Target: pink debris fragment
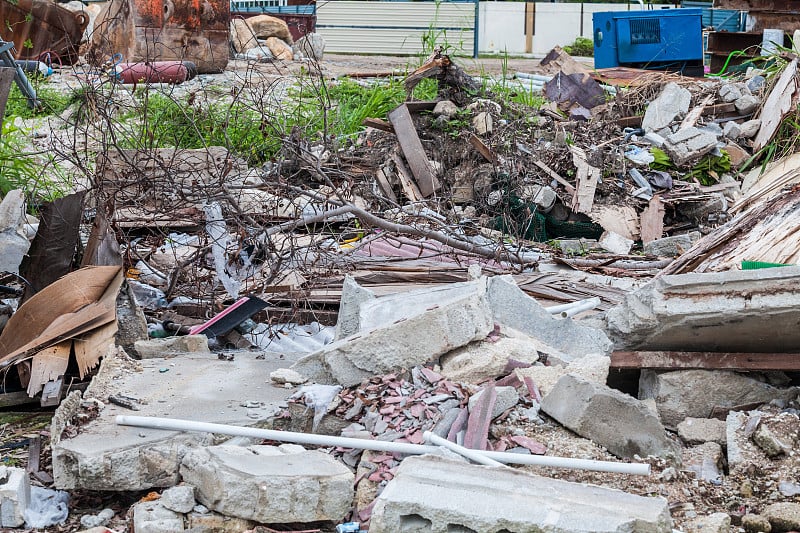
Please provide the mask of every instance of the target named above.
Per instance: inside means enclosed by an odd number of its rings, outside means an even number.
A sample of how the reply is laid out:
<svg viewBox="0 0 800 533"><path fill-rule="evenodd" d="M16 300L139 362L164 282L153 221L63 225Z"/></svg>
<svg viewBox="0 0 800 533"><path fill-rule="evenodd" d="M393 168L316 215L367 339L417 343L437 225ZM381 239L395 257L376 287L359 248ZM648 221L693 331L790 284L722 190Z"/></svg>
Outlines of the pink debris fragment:
<svg viewBox="0 0 800 533"><path fill-rule="evenodd" d="M420 418L422 416L426 409L426 405L424 404L418 403L413 405L412 405L409 410L411 412L412 416L416 418Z"/></svg>
<svg viewBox="0 0 800 533"><path fill-rule="evenodd" d="M471 411L467 423L467 429L464 441L464 446L468 448L480 450L485 450L488 442L488 433L492 418L493 409L497 399L497 392L493 384L486 387Z"/></svg>
<svg viewBox="0 0 800 533"><path fill-rule="evenodd" d="M547 446L529 437L523 436L511 436L510 439L512 442L529 450L532 454L541 455L545 454L547 451Z"/></svg>
<svg viewBox="0 0 800 533"><path fill-rule="evenodd" d="M523 385L522 381L520 381L518 377L515 373L511 373L497 381L496 384L498 386L509 386L517 388Z"/></svg>
<svg viewBox="0 0 800 533"><path fill-rule="evenodd" d="M525 384L530 394L532 399L533 399L539 403L541 403L542 399L541 393L531 377L529 376L525 376L524 379Z"/></svg>
<svg viewBox="0 0 800 533"><path fill-rule="evenodd" d="M420 370L422 374L429 383L434 384L442 380L444 376L426 367L422 367Z"/></svg>
<svg viewBox="0 0 800 533"><path fill-rule="evenodd" d="M379 410L380 414L385 415L387 415L394 414L395 410L394 406L389 405L384 407Z"/></svg>

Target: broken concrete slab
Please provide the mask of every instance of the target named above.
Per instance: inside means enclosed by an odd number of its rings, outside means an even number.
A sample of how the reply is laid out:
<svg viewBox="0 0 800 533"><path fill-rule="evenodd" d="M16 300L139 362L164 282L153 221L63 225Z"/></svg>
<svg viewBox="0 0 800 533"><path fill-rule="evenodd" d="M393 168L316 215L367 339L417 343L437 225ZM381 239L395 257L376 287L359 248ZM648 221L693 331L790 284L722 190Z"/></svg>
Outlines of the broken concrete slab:
<svg viewBox="0 0 800 533"><path fill-rule="evenodd" d="M141 359L161 358L170 355L174 355L186 353L210 353L208 342L208 337L204 335L185 335L181 336L135 341L134 345L134 349Z"/></svg>
<svg viewBox="0 0 800 533"><path fill-rule="evenodd" d="M631 458L635 455L643 457L651 455L679 460L680 456L679 445L668 438L664 427L655 415L640 401L619 391L598 383L594 383L575 375L569 374L560 378L550 393L543 398L541 410L572 431L605 447L613 454L623 458Z"/></svg>
<svg viewBox="0 0 800 533"><path fill-rule="evenodd" d="M547 395L552 389L561 377L567 374L573 374L593 382L604 385L607 383L610 366L610 358L602 355L588 355L582 358L573 360L565 366L557 364L546 366L535 365L531 367L516 369L515 373L522 382L527 376L532 379L542 395Z"/></svg>
<svg viewBox="0 0 800 533"><path fill-rule="evenodd" d="M30 499L30 485L26 469L3 466L0 475L0 527L9 528L15 528L23 526L25 522L24 513L28 506Z"/></svg>
<svg viewBox="0 0 800 533"><path fill-rule="evenodd" d="M691 233L666 237L645 243L643 248L646 255L651 255L661 257L676 257L682 254L691 248L698 239L702 238L700 232L689 232Z"/></svg>
<svg viewBox="0 0 800 533"><path fill-rule="evenodd" d="M471 465L431 456L408 457L401 464L393 480L389 482L376 501L370 524L370 533L473 531L489 532L542 531L561 533L614 532L619 533L670 533L671 523L667 501L662 498L646 498L607 488L535 476L517 470Z"/></svg>
<svg viewBox="0 0 800 533"><path fill-rule="evenodd" d="M193 533L245 533L253 528L255 524L251 521L238 518L225 516L218 513L210 512L201 513L193 512L186 516L186 528Z"/></svg>
<svg viewBox="0 0 800 533"><path fill-rule="evenodd" d="M727 425L724 420L709 418L698 418L688 417L677 424L678 435L682 441L688 444L702 444L708 442L714 442L722 446L726 446L726 429Z"/></svg>
<svg viewBox="0 0 800 533"><path fill-rule="evenodd" d="M729 533L731 525L731 517L726 513L714 513L707 516L701 516L691 520L687 525L686 531L693 533Z"/></svg>
<svg viewBox="0 0 800 533"><path fill-rule="evenodd" d="M407 294L400 305L391 305L393 298L375 300L375 302L387 302L385 306L378 304L382 312L378 312L372 301L363 304L361 310L361 324L363 329L359 333L332 343L298 361L291 369L319 383L337 383L344 386L352 386L371 376L414 367L435 359L452 350L486 337L493 328L492 314L485 296L485 281L479 280L440 291L425 291L439 297L438 302L420 306L417 302L431 299L418 291ZM374 313L364 311L376 309Z"/></svg>
<svg viewBox="0 0 800 533"><path fill-rule="evenodd" d="M194 487L190 485L181 485L166 489L162 494L160 500L164 507L172 511L179 513L189 513L195 507L196 503L194 492Z"/></svg>
<svg viewBox="0 0 800 533"><path fill-rule="evenodd" d="M105 358L98 373L84 396L100 400L104 405L97 418L83 425L75 436L62 436L69 420L80 412L80 398L69 397L59 408L53 420L53 471L56 488L122 491L175 486L179 480L178 468L185 453L196 446L210 444L212 439L208 434L188 433L120 426L115 423L115 415L132 413L129 409L108 403L108 395L115 394L131 397L138 408L137 415L178 418L200 421L244 425L253 425L269 419L283 406L289 391L265 383L270 372L286 364L286 360L259 359L257 352L242 352L232 361L222 361L213 354L192 353L179 358L136 361L121 356Z"/></svg>
<svg viewBox="0 0 800 533"><path fill-rule="evenodd" d="M684 370L660 373L652 370L642 370L639 386L639 399L654 399L662 422L667 428L674 428L687 417L702 418L710 416L714 408L728 408L760 402L766 403L774 399L792 399L799 393L797 388L781 389L739 373L728 371Z"/></svg>
<svg viewBox="0 0 800 533"><path fill-rule="evenodd" d="M691 92L675 83L671 82L666 85L659 96L648 105L642 122L642 128L648 132L657 132L669 126L679 117L687 113L691 102Z"/></svg>
<svg viewBox="0 0 800 533"><path fill-rule="evenodd" d="M611 343L603 331L584 325L572 319L556 319L541 305L521 290L510 276L497 276L488 279L487 295L495 322L523 333L556 349L565 357L565 362L591 354L610 354Z"/></svg>
<svg viewBox="0 0 800 533"><path fill-rule="evenodd" d="M361 330L360 315L361 304L375 298L375 293L359 285L351 275L347 274L344 279L340 304L336 327L335 340L345 338L356 333Z"/></svg>
<svg viewBox="0 0 800 533"><path fill-rule="evenodd" d="M800 330L797 326L797 306L800 301L800 267L671 275L662 276L626 296L620 304L607 312L607 333L618 350L712 351L729 352L783 352L790 346L800 346Z"/></svg>
<svg viewBox="0 0 800 533"><path fill-rule="evenodd" d="M296 447L254 445L245 447L223 445L197 449L187 453L182 462L180 472L186 482L196 487L196 497L205 506L222 514L263 523L281 523L327 521L341 521L350 510L354 493L354 475L348 468L326 453L319 451L298 451Z"/></svg>
<svg viewBox="0 0 800 533"><path fill-rule="evenodd" d="M761 119L753 119L740 124L740 138L751 138L755 136L758 132L761 126Z"/></svg>
<svg viewBox="0 0 800 533"><path fill-rule="evenodd" d="M705 132L695 127L683 129L667 137L663 146L664 150L676 166L680 167L712 151L717 146L717 136L712 133Z"/></svg>
<svg viewBox="0 0 800 533"><path fill-rule="evenodd" d="M518 338L502 337L495 342L481 341L469 344L445 354L440 358L441 374L454 381L477 384L501 376L508 365L509 359L532 364L538 360L539 356L537 349L538 344L523 335Z"/></svg>
<svg viewBox="0 0 800 533"><path fill-rule="evenodd" d="M788 502L781 502L772 504L766 507L761 514L769 520L773 532L780 533L800 530L800 503Z"/></svg>

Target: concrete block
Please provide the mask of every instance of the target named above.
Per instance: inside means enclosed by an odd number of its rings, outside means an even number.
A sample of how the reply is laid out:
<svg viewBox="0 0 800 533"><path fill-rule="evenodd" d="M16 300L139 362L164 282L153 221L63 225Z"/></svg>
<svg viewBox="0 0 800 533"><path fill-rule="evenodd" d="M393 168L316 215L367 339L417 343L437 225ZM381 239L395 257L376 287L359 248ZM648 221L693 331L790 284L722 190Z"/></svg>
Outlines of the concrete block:
<svg viewBox="0 0 800 533"><path fill-rule="evenodd" d="M686 526L685 530L692 533L730 533L731 519L727 513L714 513L710 515L698 517L690 521Z"/></svg>
<svg viewBox="0 0 800 533"><path fill-rule="evenodd" d="M225 516L217 513L207 513L191 513L186 516L187 528L193 533L244 533L249 530L253 530L254 522L238 518Z"/></svg>
<svg viewBox="0 0 800 533"><path fill-rule="evenodd" d="M745 122L740 125L740 137L745 138L751 138L755 136L758 132L761 126L761 119L754 119Z"/></svg>
<svg viewBox="0 0 800 533"><path fill-rule="evenodd" d="M354 493L354 475L348 468L326 453L315 451L305 451L298 453L285 453L286 449L270 446L257 446L241 447L224 445L197 449L185 455L181 467L181 475L186 482L196 487L196 498L206 507L225 515L263 523L279 523L327 521L340 521L350 510Z"/></svg>
<svg viewBox="0 0 800 533"><path fill-rule="evenodd" d="M630 251L634 243L634 241L612 231L605 231L602 235L599 241L599 245L605 250L618 255L627 255Z"/></svg>
<svg viewBox="0 0 800 533"><path fill-rule="evenodd" d="M726 430L727 426L726 421L717 419L687 417L681 422L677 424L678 435L682 441L688 444L702 444L708 442L714 442L722 446L726 446Z"/></svg>
<svg viewBox="0 0 800 533"><path fill-rule="evenodd" d="M495 387L497 397L492 411L491 418L493 419L499 416L507 410L517 405L519 401L519 395L515 387L505 386ZM485 391L484 389L469 398L468 404L470 412L472 411Z"/></svg>
<svg viewBox="0 0 800 533"><path fill-rule="evenodd" d="M667 501L662 498L646 498L611 489L536 476L512 469L477 466L430 456L405 458L394 477L376 500L370 524L370 533L396 533L427 532L435 533L460 532L500 533L545 531L549 533L671 533L671 522Z"/></svg>
<svg viewBox="0 0 800 533"><path fill-rule="evenodd" d="M679 460L680 455L679 446L667 437L664 427L655 415L640 401L621 392L601 384L594 383L569 373L558 380L552 391L543 398L540 409L572 431L605 447L613 454L623 458L630 458L636 455L643 457L651 455Z"/></svg>
<svg viewBox="0 0 800 533"><path fill-rule="evenodd" d="M741 527L748 533L771 533L772 530L772 526L767 518L757 514L745 514L741 520Z"/></svg>
<svg viewBox="0 0 800 533"><path fill-rule="evenodd" d="M193 335L177 336L158 339L141 340L134 343L134 349L141 359L161 358L171 354L192 353L210 353L208 345L208 337L202 335Z"/></svg>
<svg viewBox="0 0 800 533"><path fill-rule="evenodd" d="M652 398L656 400L657 407L662 423L669 428L674 428L687 417L702 418L709 416L715 407L733 407L746 404L762 402L767 403L773 399L780 398L788 400L797 396L797 389L780 389L742 374L729 371L685 370L659 373L652 370L643 370L640 377L639 396L642 400Z"/></svg>
<svg viewBox="0 0 800 533"><path fill-rule="evenodd" d="M760 102L759 98L752 95L744 95L735 101L735 107L738 113L742 115L747 115L755 112L759 106Z"/></svg>
<svg viewBox="0 0 800 533"><path fill-rule="evenodd" d="M459 285L451 291L428 291L428 296L417 292L386 300L387 306L378 306L384 310L365 314L365 309L375 309L370 301L362 305L361 326L373 328L332 343L298 361L292 368L309 379L322 383L336 383L346 386L353 386L372 376L424 364L468 343L483 339L493 328L492 313L485 297L485 279ZM445 299L420 306L416 304L434 299L437 295Z"/></svg>
<svg viewBox="0 0 800 533"><path fill-rule="evenodd" d="M690 232L692 233L667 237L655 240L644 244L644 250L645 254L661 257L676 257L682 254L693 246L694 244L701 236L699 232Z"/></svg>
<svg viewBox="0 0 800 533"><path fill-rule="evenodd" d="M440 358L441 374L454 381L477 384L487 380L501 376L510 359L533 364L540 357L537 348L542 345L528 338L515 338L503 337L495 342L481 341L472 343L447 353Z"/></svg>
<svg viewBox="0 0 800 533"><path fill-rule="evenodd" d="M721 86L719 90L719 95L723 102L728 103L734 102L742 96L741 90L734 84L726 83Z"/></svg>
<svg viewBox="0 0 800 533"><path fill-rule="evenodd" d="M370 290L360 286L351 275L346 275L343 284L339 310L336 327L335 340L341 339L357 333L361 329L360 320L360 312L361 304L375 298L375 294Z"/></svg>
<svg viewBox="0 0 800 533"><path fill-rule="evenodd" d="M734 121L730 121L725 123L723 130L724 136L732 140L738 139L741 135L741 128L739 124Z"/></svg>
<svg viewBox="0 0 800 533"><path fill-rule="evenodd" d="M249 426L262 423L276 414L291 391L265 384L266 376L287 362L272 358L258 359L258 353L240 352L233 361L220 361L215 354L192 354L170 359L149 359L138 361L112 356L104 359L86 394L106 403L99 416L82 426L80 433L72 438L54 439L52 444L53 472L56 488L120 491L140 490L177 485L180 479L178 472L181 460L188 451L196 447L211 444L213 436L201 433L167 431L116 425L115 415L132 414L130 410L107 403L108 394L115 393L143 400L136 415L187 419L207 422ZM80 409L80 392L76 402L72 395L61 404L54 417L52 435L61 436L66 422Z"/></svg>
<svg viewBox="0 0 800 533"><path fill-rule="evenodd" d="M0 527L9 528L14 528L23 526L25 522L24 513L27 508L30 501L30 486L27 472L21 468L7 467L4 474L5 480L0 480Z"/></svg>
<svg viewBox="0 0 800 533"><path fill-rule="evenodd" d="M697 128L692 127L679 130L678 132L667 137L662 149L664 150L676 166L681 167L713 150L717 144L717 136L711 133L701 131Z"/></svg>
<svg viewBox="0 0 800 533"><path fill-rule="evenodd" d="M607 312L607 332L618 350L657 350L740 352L784 352L787 346L800 346L800 328L797 328L797 307L800 300L800 267L786 267L775 269L684 274L663 276L626 295L622 302ZM687 415L703 417L709 413Z"/></svg>
<svg viewBox="0 0 800 533"><path fill-rule="evenodd" d="M510 276L496 276L488 280L487 295L495 322L520 332L548 345L561 353L566 362L591 354L610 354L611 343L603 331L582 325L573 319L556 319L541 305L522 291Z"/></svg>
<svg viewBox="0 0 800 533"><path fill-rule="evenodd" d="M649 104L645 112L642 124L643 129L647 132L657 132L667 127L673 122L688 111L691 100L691 93L677 84L671 82L666 85L659 96Z"/></svg>
<svg viewBox="0 0 800 533"><path fill-rule="evenodd" d="M195 507L196 503L194 495L194 487L190 485L181 485L164 490L160 499L162 504L165 508L178 513L188 513Z"/></svg>
<svg viewBox="0 0 800 533"><path fill-rule="evenodd" d="M582 358L574 360L564 366L556 364L549 366L535 366L514 370L518 377L523 381L525 377L531 377L533 381L543 396L550 392L561 377L567 374L573 374L595 383L606 385L610 367L610 358L602 355L589 355Z"/></svg>
<svg viewBox="0 0 800 533"><path fill-rule="evenodd" d="M137 503L132 507L133 519L133 533L169 533L185 531L184 517L180 514L165 508L158 499L154 501Z"/></svg>

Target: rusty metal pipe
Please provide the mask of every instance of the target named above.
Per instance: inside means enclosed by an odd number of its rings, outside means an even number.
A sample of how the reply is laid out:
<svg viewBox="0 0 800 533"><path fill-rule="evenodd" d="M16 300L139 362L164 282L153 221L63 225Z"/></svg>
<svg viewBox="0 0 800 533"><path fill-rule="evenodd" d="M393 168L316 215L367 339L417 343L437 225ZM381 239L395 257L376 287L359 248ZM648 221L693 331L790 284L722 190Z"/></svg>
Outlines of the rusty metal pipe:
<svg viewBox="0 0 800 533"><path fill-rule="evenodd" d="M156 83L179 84L192 79L197 75L197 68L193 62L185 61L158 61L156 62L120 63L116 68L119 79L125 84Z"/></svg>

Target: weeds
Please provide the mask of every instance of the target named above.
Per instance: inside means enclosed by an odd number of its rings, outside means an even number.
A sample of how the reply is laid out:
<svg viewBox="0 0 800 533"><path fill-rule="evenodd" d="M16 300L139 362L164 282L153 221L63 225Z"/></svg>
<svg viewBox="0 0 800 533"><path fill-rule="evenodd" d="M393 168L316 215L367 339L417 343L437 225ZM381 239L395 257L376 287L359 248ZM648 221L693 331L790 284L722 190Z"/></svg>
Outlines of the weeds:
<svg viewBox="0 0 800 533"><path fill-rule="evenodd" d="M592 39L578 36L572 44L564 46L563 49L566 53L573 56L588 57L593 57L594 53L594 45Z"/></svg>

